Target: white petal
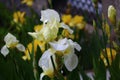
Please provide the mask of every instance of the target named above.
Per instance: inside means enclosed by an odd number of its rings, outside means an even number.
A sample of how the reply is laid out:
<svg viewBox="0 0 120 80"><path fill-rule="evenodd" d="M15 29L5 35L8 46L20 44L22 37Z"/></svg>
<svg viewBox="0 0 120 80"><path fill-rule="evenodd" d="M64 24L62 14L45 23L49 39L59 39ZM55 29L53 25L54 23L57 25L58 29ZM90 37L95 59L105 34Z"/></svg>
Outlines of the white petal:
<svg viewBox="0 0 120 80"><path fill-rule="evenodd" d="M50 67L51 63L51 57L52 55L54 60L55 60L54 51L51 51L51 49L48 49L48 50L44 52L39 61L38 65L41 67L47 68L46 69Z"/></svg>
<svg viewBox="0 0 120 80"><path fill-rule="evenodd" d="M4 40L6 43L10 40L16 41L16 37L10 33L8 33L4 38Z"/></svg>
<svg viewBox="0 0 120 80"><path fill-rule="evenodd" d="M81 49L81 47L78 43L74 42L74 46L79 52Z"/></svg>
<svg viewBox="0 0 120 80"><path fill-rule="evenodd" d="M25 51L25 47L21 44L17 44L16 47L19 51L23 51L24 52Z"/></svg>
<svg viewBox="0 0 120 80"><path fill-rule="evenodd" d="M50 9L45 9L47 10L42 10L41 13L41 19L39 19L45 23L46 21L51 22L49 21L58 20L56 21L60 22L60 18L58 13L54 10Z"/></svg>
<svg viewBox="0 0 120 80"><path fill-rule="evenodd" d="M10 33L8 33L4 38L4 40L6 44L7 47L12 47L10 46L19 42L16 38L15 36Z"/></svg>
<svg viewBox="0 0 120 80"><path fill-rule="evenodd" d="M71 30L69 26L63 23L61 23L61 27L68 30L71 35L73 32L72 28Z"/></svg>
<svg viewBox="0 0 120 80"><path fill-rule="evenodd" d="M9 51L6 45L2 47L1 52L6 58L6 55L8 55Z"/></svg>
<svg viewBox="0 0 120 80"><path fill-rule="evenodd" d="M45 75L46 74L42 73L40 75L40 80L42 80L42 79Z"/></svg>
<svg viewBox="0 0 120 80"><path fill-rule="evenodd" d="M38 40L43 41L44 39L42 33L41 35L41 31L39 32L28 32L29 35Z"/></svg>
<svg viewBox="0 0 120 80"><path fill-rule="evenodd" d="M67 42L67 38L63 38L65 39L60 39L58 42L62 44L68 43Z"/></svg>
<svg viewBox="0 0 120 80"><path fill-rule="evenodd" d="M37 38L38 33L34 32L28 32L28 34L34 38Z"/></svg>
<svg viewBox="0 0 120 80"><path fill-rule="evenodd" d="M60 51L62 51L68 48L69 46L67 43L67 38L63 38L65 39L61 39L56 42L55 41L53 42L49 42L49 43L53 49Z"/></svg>
<svg viewBox="0 0 120 80"><path fill-rule="evenodd" d="M52 53L48 50L44 52L39 61L38 65L41 67L46 66L44 67L48 67L50 65L48 64L51 54Z"/></svg>
<svg viewBox="0 0 120 80"><path fill-rule="evenodd" d="M64 55L64 63L66 67L68 70L69 71L71 71L77 67L78 63L78 58L76 54L71 53L71 54Z"/></svg>
<svg viewBox="0 0 120 80"><path fill-rule="evenodd" d="M52 56L55 66L57 69L57 65L55 59L56 61L55 56L53 53L50 52L52 52L51 49L48 49L48 50L44 52L40 59L38 64L43 70L44 74L49 76L54 73L54 69L52 64L51 57Z"/></svg>
<svg viewBox="0 0 120 80"><path fill-rule="evenodd" d="M77 49L79 52L81 50L81 46L76 42L74 42L70 39L68 40L70 44L70 45Z"/></svg>
<svg viewBox="0 0 120 80"><path fill-rule="evenodd" d="M62 51L68 48L68 44L64 45L62 44L49 42L49 43L53 49L60 51Z"/></svg>

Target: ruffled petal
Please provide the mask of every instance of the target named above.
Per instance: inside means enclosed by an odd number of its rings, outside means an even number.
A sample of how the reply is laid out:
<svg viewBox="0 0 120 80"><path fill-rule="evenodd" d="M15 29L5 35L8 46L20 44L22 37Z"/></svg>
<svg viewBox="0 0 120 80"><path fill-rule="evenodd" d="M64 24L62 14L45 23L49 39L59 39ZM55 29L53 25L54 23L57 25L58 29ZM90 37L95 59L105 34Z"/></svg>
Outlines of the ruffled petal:
<svg viewBox="0 0 120 80"><path fill-rule="evenodd" d="M16 38L15 36L10 33L8 33L4 38L4 40L6 44L7 47L13 47L19 42Z"/></svg>
<svg viewBox="0 0 120 80"><path fill-rule="evenodd" d="M68 48L69 46L70 45L66 44L67 42L67 38L63 38L65 39L61 39L57 42L49 42L49 43L53 49L60 51L62 51Z"/></svg>
<svg viewBox="0 0 120 80"><path fill-rule="evenodd" d="M21 44L17 44L16 47L18 50L24 52L25 51L25 47Z"/></svg>
<svg viewBox="0 0 120 80"><path fill-rule="evenodd" d="M6 57L8 55L9 51L6 45L2 47L1 52L3 55L4 56Z"/></svg>
<svg viewBox="0 0 120 80"><path fill-rule="evenodd" d="M63 44L55 43L50 42L49 44L50 44L52 48L58 51L62 51L67 49L69 45L68 44L64 45Z"/></svg>
<svg viewBox="0 0 120 80"><path fill-rule="evenodd" d="M59 22L60 22L60 18L58 13L54 10L50 9L45 9L47 10L42 10L41 13L41 19L40 20L44 22L42 23L48 22L52 22L50 21L57 20ZM54 16L53 17L53 15L54 15Z"/></svg>
<svg viewBox="0 0 120 80"><path fill-rule="evenodd" d="M81 50L81 46L76 42L74 42L74 46L79 52Z"/></svg>
<svg viewBox="0 0 120 80"><path fill-rule="evenodd" d="M13 40L11 41L16 41L16 37L14 36L10 33L9 33L4 37L4 41L7 43L10 39L10 41Z"/></svg>
<svg viewBox="0 0 120 80"><path fill-rule="evenodd" d="M59 27L61 27L68 30L71 35L73 32L72 28L71 30L69 26L63 23L61 23L61 26Z"/></svg>
<svg viewBox="0 0 120 80"><path fill-rule="evenodd" d="M64 63L66 67L68 70L69 71L71 71L77 67L78 63L78 58L76 54L71 53L71 54L64 55Z"/></svg>

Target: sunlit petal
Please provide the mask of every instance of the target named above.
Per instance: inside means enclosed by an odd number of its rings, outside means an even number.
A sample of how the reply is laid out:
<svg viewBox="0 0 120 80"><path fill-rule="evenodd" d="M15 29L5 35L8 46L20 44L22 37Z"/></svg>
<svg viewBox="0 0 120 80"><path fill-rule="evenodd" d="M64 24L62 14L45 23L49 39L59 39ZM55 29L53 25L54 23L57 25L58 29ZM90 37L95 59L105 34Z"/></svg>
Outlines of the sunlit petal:
<svg viewBox="0 0 120 80"><path fill-rule="evenodd" d="M60 18L58 13L54 10L50 9L45 9L47 10L42 10L41 13L41 19L39 19L45 23L46 22L50 22L54 20L58 20L56 21L60 22ZM54 15L54 16L53 17L53 15Z"/></svg>

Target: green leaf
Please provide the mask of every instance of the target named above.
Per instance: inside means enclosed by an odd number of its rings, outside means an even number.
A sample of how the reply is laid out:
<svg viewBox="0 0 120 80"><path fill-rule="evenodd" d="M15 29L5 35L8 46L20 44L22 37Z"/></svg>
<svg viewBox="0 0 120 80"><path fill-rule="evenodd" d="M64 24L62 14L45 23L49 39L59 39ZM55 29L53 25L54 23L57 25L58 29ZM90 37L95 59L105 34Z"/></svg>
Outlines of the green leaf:
<svg viewBox="0 0 120 80"><path fill-rule="evenodd" d="M78 70L76 69L72 71L72 73L71 71L67 77L67 80L80 80L80 76Z"/></svg>
<svg viewBox="0 0 120 80"><path fill-rule="evenodd" d="M93 59L93 67L95 75L95 77L94 75L95 80L106 80L106 69L104 64L102 60L98 59L97 60L94 56Z"/></svg>
<svg viewBox="0 0 120 80"><path fill-rule="evenodd" d="M114 80L120 80L120 54L117 54L115 60L113 61L111 66L110 67L110 72L111 78L109 79Z"/></svg>

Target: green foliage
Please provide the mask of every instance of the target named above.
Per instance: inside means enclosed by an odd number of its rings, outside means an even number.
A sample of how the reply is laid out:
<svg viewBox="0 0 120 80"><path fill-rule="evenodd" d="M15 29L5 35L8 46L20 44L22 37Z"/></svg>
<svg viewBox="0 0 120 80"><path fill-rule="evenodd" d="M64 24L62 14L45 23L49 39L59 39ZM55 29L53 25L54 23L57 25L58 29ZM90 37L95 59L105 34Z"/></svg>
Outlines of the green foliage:
<svg viewBox="0 0 120 80"><path fill-rule="evenodd" d="M70 73L68 75L68 77L67 75L68 80L80 80L80 76L78 70L76 69L74 70Z"/></svg>
<svg viewBox="0 0 120 80"><path fill-rule="evenodd" d="M110 68L110 72L111 76L110 80L119 80L120 78L119 74L120 76L120 54L117 54L115 59L112 64Z"/></svg>
<svg viewBox="0 0 120 80"><path fill-rule="evenodd" d="M31 62L25 62L25 61L21 59L22 55L22 53L16 51L12 51L12 54L8 54L8 55L5 59L1 54L0 59L1 59L0 64L0 77L1 75L0 79L3 80L33 80L34 78L32 69Z"/></svg>

